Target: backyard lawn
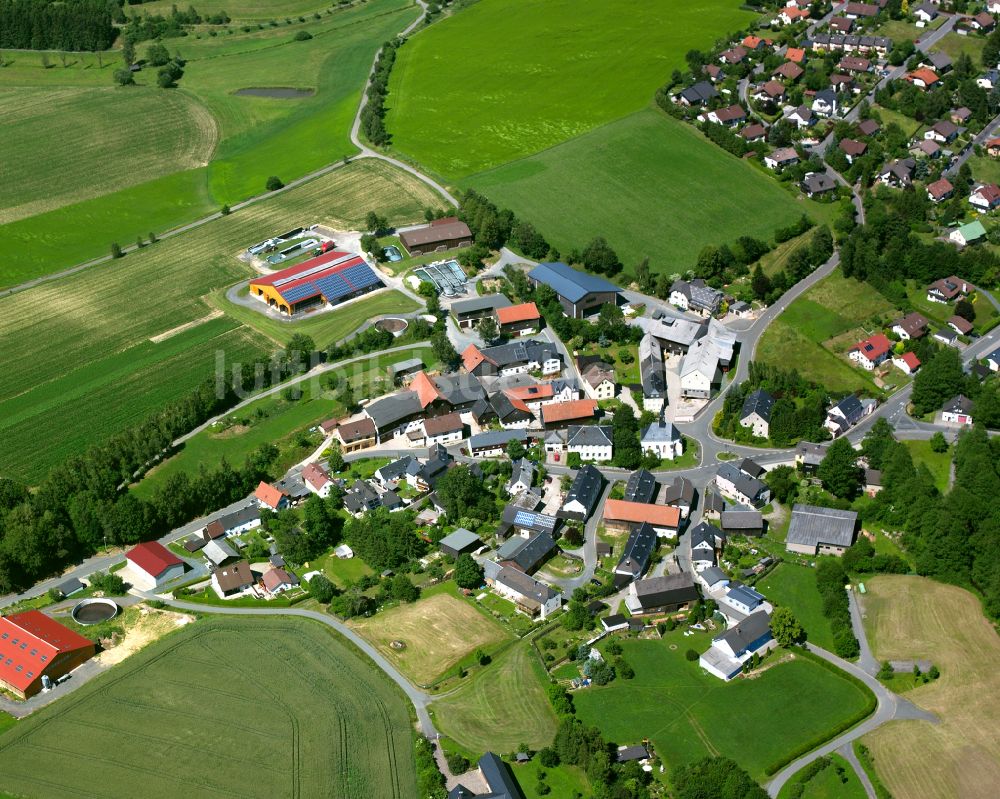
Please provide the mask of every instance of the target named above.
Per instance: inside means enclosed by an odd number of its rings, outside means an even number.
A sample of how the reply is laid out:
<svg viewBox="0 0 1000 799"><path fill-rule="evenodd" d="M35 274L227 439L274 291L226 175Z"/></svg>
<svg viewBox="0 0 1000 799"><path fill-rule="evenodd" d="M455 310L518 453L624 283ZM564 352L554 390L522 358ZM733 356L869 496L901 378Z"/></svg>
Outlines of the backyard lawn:
<svg viewBox="0 0 1000 799"><path fill-rule="evenodd" d="M951 448L943 453L937 453L932 450L930 441L920 440L905 440L901 442L908 448L915 465L924 464L929 470L939 491L946 493L948 489L952 456Z"/></svg>
<svg viewBox="0 0 1000 799"><path fill-rule="evenodd" d="M833 650L833 639L829 622L822 612L822 600L816 585L815 570L809 567L792 563L780 563L777 567L756 584L755 588L765 595L772 604L786 606L791 609L806 631L809 642L828 650Z"/></svg>
<svg viewBox="0 0 1000 799"><path fill-rule="evenodd" d="M708 634L685 637L679 629L660 640L623 640L623 655L635 672L635 678L573 693L579 719L598 726L609 740L619 744L633 744L649 736L658 755L671 767L713 755L732 757L758 780L799 746L820 737L866 708L869 696L856 685L800 655L789 662L776 663L752 680L737 679L728 684L702 671L697 661L689 662L684 655L688 648L702 652L711 643ZM780 650L770 656L775 661L784 656Z"/></svg>

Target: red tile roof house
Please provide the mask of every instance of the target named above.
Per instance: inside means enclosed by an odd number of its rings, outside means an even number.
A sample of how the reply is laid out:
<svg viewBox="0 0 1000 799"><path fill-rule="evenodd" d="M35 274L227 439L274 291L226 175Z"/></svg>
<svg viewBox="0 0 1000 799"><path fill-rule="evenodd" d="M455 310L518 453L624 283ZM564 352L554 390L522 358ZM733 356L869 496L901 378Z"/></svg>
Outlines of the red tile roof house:
<svg viewBox="0 0 1000 799"><path fill-rule="evenodd" d="M788 47L785 53L786 60L794 63L801 64L805 58L805 50L801 48Z"/></svg>
<svg viewBox="0 0 1000 799"><path fill-rule="evenodd" d="M917 357L913 352L906 352L892 359L894 365L906 374L911 375L915 373L920 367L921 363Z"/></svg>
<svg viewBox="0 0 1000 799"><path fill-rule="evenodd" d="M986 143L987 154L992 157L1000 156L1000 137L989 139Z"/></svg>
<svg viewBox="0 0 1000 799"><path fill-rule="evenodd" d="M274 511L287 507L289 503L288 496L279 489L261 480L254 494L260 508L267 508Z"/></svg>
<svg viewBox="0 0 1000 799"><path fill-rule="evenodd" d="M930 88L941 80L935 72L927 68L921 68L911 72L906 75L905 79L919 88L925 89Z"/></svg>
<svg viewBox="0 0 1000 799"><path fill-rule="evenodd" d="M298 586L301 583L296 575L281 568L272 568L263 574L261 581L268 594L274 596Z"/></svg>
<svg viewBox="0 0 1000 799"><path fill-rule="evenodd" d="M995 184L981 184L974 189L969 198L969 202L980 212L988 212L1000 206L1000 188Z"/></svg>
<svg viewBox="0 0 1000 799"><path fill-rule="evenodd" d="M772 75L776 75L789 80L796 80L804 73L804 69L796 63L790 61L786 61L772 72Z"/></svg>
<svg viewBox="0 0 1000 799"><path fill-rule="evenodd" d="M738 135L746 141L751 142L761 140L766 136L767 130L762 123L750 123L740 130Z"/></svg>
<svg viewBox="0 0 1000 799"><path fill-rule="evenodd" d="M617 531L630 532L646 523L652 526L658 537L671 539L677 536L681 518L680 509L674 506L658 505L622 500L607 499L604 507L603 520L606 528Z"/></svg>
<svg viewBox="0 0 1000 799"><path fill-rule="evenodd" d="M42 691L43 675L55 680L67 674L96 654L94 643L39 611L34 609L0 618L0 686L23 700Z"/></svg>
<svg viewBox="0 0 1000 799"><path fill-rule="evenodd" d="M876 334L865 340L860 342L849 350L849 358L857 362L867 370L871 371L888 358L892 348L892 343L884 334Z"/></svg>
<svg viewBox="0 0 1000 799"><path fill-rule="evenodd" d="M949 199L953 194L954 189L951 183L946 178L942 178L927 185L927 193L930 200L936 203Z"/></svg>
<svg viewBox="0 0 1000 799"><path fill-rule="evenodd" d="M140 544L126 553L126 562L130 576L127 581L140 590L153 590L167 582L182 576L184 572L184 562L159 543L154 541Z"/></svg>
<svg viewBox="0 0 1000 799"><path fill-rule="evenodd" d="M536 332L540 327L541 316L535 303L529 302L502 308L498 308L495 313L500 332L506 334L514 336L526 335Z"/></svg>
<svg viewBox="0 0 1000 799"><path fill-rule="evenodd" d="M719 58L720 62L730 65L734 65L742 62L747 58L748 52L743 46L737 46L721 52Z"/></svg>

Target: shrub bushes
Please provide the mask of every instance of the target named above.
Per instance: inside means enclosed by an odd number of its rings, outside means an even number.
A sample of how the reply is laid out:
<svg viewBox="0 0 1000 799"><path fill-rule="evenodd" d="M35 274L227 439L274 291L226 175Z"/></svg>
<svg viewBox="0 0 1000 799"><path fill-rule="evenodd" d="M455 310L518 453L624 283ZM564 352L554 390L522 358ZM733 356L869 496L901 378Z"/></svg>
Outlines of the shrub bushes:
<svg viewBox="0 0 1000 799"><path fill-rule="evenodd" d="M850 614L849 601L844 587L847 581L847 576L841 563L833 560L821 562L816 570L817 587L822 598L824 615L829 619L834 640L834 651L838 656L849 659L857 656L860 652L860 646L853 632Z"/></svg>

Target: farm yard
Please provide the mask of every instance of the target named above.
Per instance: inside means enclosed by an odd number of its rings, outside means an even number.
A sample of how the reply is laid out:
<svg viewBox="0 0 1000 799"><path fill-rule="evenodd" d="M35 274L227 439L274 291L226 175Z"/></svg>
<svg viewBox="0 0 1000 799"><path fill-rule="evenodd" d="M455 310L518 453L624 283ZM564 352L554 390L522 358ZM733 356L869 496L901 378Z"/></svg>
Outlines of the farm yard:
<svg viewBox="0 0 1000 799"><path fill-rule="evenodd" d="M688 4L585 0L483 0L421 33L400 50L390 84L390 110L385 121L396 149L437 173L456 180L537 153L646 107L674 69L684 67L684 54L692 48L709 48L716 38L751 21L755 16L727 0L701 0ZM482 53L496 53L494 58L481 58Z"/></svg>
<svg viewBox="0 0 1000 799"><path fill-rule="evenodd" d="M211 314L205 296L252 274L235 256L250 242L308 220L339 229L357 228L368 210L376 210L397 224L417 219L434 193L415 179L385 163L362 161L332 172L305 185L118 260L0 299L0 342L7 366L0 378L0 432L6 444L0 452L0 469L32 481L68 454L100 442L212 375L220 351L230 363L266 354L276 345L252 328L236 324L245 318L217 317L154 344L150 339ZM349 314L328 314L303 329L321 348L349 333L366 317L387 311L385 292L349 306ZM135 298L141 297L142 313L136 313Z"/></svg>
<svg viewBox="0 0 1000 799"><path fill-rule="evenodd" d="M848 348L871 333L873 319L880 318L887 322L901 315L888 300L866 285L835 271L795 300L767 329L758 344L755 359L787 368L790 363L805 377L837 394L862 390L876 391L871 374L852 364L845 356ZM900 371L894 370L889 374L898 385L906 379Z"/></svg>
<svg viewBox="0 0 1000 799"><path fill-rule="evenodd" d="M367 73L377 48L416 17L418 9L408 0L372 0L313 19L246 32L232 26L227 36L194 35L167 41L186 61L178 91L156 90L154 67L135 74L138 86L112 88L112 73L120 65L116 55L74 54L65 67L46 69L35 52L8 53L0 78L0 109L29 90L37 99L18 121L16 170L31 169L31 181L7 181L25 187L9 193L0 212L6 246L3 284L10 285L106 254L112 240L127 245L152 231L159 233L264 191L267 176L278 175L285 183L356 152L348 136ZM283 99L235 94L239 89L272 86L309 88L305 96ZM77 147L78 136L66 135L65 126L82 124L91 132L86 147ZM298 30L310 33L309 41L293 40Z"/></svg>
<svg viewBox="0 0 1000 799"><path fill-rule="evenodd" d="M432 709L435 724L442 733L470 752L497 751L515 751L523 742L536 749L549 745L556 731L556 719L543 689L544 673L536 655L527 643L522 642L510 647L484 670L476 674L474 679L434 703Z"/></svg>
<svg viewBox="0 0 1000 799"><path fill-rule="evenodd" d="M983 613L979 598L967 591L917 576L878 576L866 581L867 593L863 600L866 631L877 659L927 659L939 667L941 678L907 692L906 698L939 717L938 725L922 721L893 722L862 738L872 753L878 774L896 799L986 799L995 795L1000 780L1000 675L995 666L1000 653L1000 637Z"/></svg>
<svg viewBox="0 0 1000 799"><path fill-rule="evenodd" d="M745 234L771 241L775 229L811 212L811 201L798 201L759 170L719 149L696 130L651 108L609 124L539 154L463 180L502 206L511 208L534 224L560 251L584 247L597 232L605 236L630 271L646 256L653 271L675 272L693 268L701 248L708 242L703 221L710 211L712 242L730 242Z"/></svg>
<svg viewBox="0 0 1000 799"><path fill-rule="evenodd" d="M39 797L114 795L166 799L192 791L201 796L260 796L364 795L405 799L416 794L409 707L399 690L367 661L327 629L306 620L257 621L212 619L190 626L159 641L56 704L42 710L0 737L0 790ZM265 674L281 674L281 680L260 680Z"/></svg>
<svg viewBox="0 0 1000 799"><path fill-rule="evenodd" d="M623 656L636 672L633 681L617 680L605 687L593 687L573 694L578 717L586 723L598 726L609 740L629 745L649 736L659 757L672 766L723 753L735 760L758 780L763 779L766 771L789 755L797 746L823 736L840 723L863 711L869 696L852 683L800 655L788 662L777 662L787 656L779 649L765 662L773 664L753 679L740 679L727 684L703 672L697 661L689 662L684 655L688 647L703 652L711 639L707 633L685 638L679 629L660 640L622 640Z"/></svg>
<svg viewBox="0 0 1000 799"><path fill-rule="evenodd" d="M505 630L467 602L450 594L439 592L408 605L400 606L370 618L353 620L350 625L371 642L410 679L419 685L429 685L477 649L488 651L511 637ZM404 648L393 648L392 641L403 642Z"/></svg>

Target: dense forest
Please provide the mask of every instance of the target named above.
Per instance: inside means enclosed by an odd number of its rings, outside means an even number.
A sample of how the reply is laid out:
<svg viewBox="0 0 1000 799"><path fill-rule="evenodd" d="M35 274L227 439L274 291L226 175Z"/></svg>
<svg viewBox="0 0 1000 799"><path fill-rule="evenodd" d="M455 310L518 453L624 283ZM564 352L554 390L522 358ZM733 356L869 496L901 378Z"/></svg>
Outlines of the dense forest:
<svg viewBox="0 0 1000 799"><path fill-rule="evenodd" d="M112 20L121 13L121 2L102 0L66 0L60 3L49 0L0 0L0 48L43 50L86 51L104 50L110 48L118 35Z"/></svg>

